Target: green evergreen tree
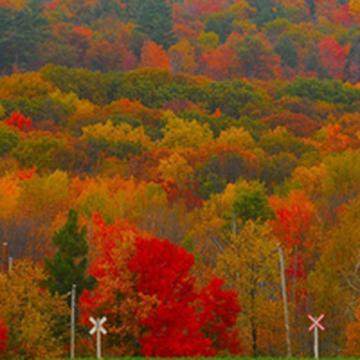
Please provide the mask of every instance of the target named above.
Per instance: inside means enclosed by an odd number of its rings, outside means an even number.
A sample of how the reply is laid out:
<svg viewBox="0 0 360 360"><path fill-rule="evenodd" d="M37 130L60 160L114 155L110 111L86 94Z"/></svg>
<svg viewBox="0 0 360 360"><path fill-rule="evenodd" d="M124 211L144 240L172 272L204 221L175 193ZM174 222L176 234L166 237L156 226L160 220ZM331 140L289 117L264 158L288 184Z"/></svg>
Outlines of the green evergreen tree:
<svg viewBox="0 0 360 360"><path fill-rule="evenodd" d="M86 275L88 260L87 261L88 246L86 240L86 227L78 228L78 215L74 210L70 210L66 224L53 235L53 243L57 249L53 259L45 259L45 265L49 275L46 284L49 289L52 293L67 294L71 289L74 283L77 287L77 294L79 297L83 290L93 288L95 281L92 277Z"/></svg>
<svg viewBox="0 0 360 360"><path fill-rule="evenodd" d="M275 51L280 55L283 64L292 68L296 68L298 65L298 56L297 51L294 44L290 39L286 37L282 37L279 41L275 47Z"/></svg>
<svg viewBox="0 0 360 360"><path fill-rule="evenodd" d="M47 22L45 18L42 14L42 2L38 0L31 0L25 7L19 10L11 9L4 7L0 7L0 67L2 70L11 71L13 67L24 69L28 69L36 61L35 56L38 45L47 37Z"/></svg>
<svg viewBox="0 0 360 360"><path fill-rule="evenodd" d="M138 29L143 33L149 36L155 42L162 45L166 48L170 47L176 41L175 36L172 30L173 26L171 8L164 0L145 0L147 1L134 2L137 6L132 6L131 8L134 19L138 25ZM135 7L137 11L135 11Z"/></svg>

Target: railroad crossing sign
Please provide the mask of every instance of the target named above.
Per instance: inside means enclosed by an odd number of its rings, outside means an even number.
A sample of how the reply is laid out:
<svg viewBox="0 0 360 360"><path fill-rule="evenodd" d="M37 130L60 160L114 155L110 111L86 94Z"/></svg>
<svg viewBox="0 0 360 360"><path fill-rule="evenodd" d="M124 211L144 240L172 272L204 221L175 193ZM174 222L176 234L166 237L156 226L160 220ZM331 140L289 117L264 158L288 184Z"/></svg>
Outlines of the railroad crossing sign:
<svg viewBox="0 0 360 360"><path fill-rule="evenodd" d="M325 328L320 322L324 319L325 315L323 314L318 317L314 317L314 316L308 314L308 316L309 320L313 323L309 326L309 332L314 332L314 355L317 360L319 357L319 329L324 332Z"/></svg>
<svg viewBox="0 0 360 360"><path fill-rule="evenodd" d="M107 319L106 317L99 318L95 319L92 317L88 318L93 325L94 325L92 329L89 331L90 335L94 335L96 332L96 342L97 354L97 358L100 359L101 357L101 334L106 335L107 333L106 329L103 326Z"/></svg>

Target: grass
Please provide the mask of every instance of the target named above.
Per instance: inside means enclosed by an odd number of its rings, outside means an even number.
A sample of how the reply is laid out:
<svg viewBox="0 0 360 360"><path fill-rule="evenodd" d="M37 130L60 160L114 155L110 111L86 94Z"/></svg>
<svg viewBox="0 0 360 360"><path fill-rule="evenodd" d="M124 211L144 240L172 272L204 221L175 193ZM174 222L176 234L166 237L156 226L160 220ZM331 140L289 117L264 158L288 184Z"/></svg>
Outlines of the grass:
<svg viewBox="0 0 360 360"><path fill-rule="evenodd" d="M278 360L310 360L315 358L309 357L293 357L289 358L285 357L270 357L272 356L264 357L254 357L228 356L226 357L211 357L213 358L205 357L195 357L192 359L200 360L214 360L218 359L223 360ZM106 357L102 358L105 360L149 360L154 359L169 360L173 360L190 359L192 358L184 358L186 357L178 358L155 358L135 357L131 357L127 356L122 358ZM321 357L320 355L321 360L359 360L359 357L343 357L339 356L335 357ZM97 358L77 358L83 360L94 360Z"/></svg>

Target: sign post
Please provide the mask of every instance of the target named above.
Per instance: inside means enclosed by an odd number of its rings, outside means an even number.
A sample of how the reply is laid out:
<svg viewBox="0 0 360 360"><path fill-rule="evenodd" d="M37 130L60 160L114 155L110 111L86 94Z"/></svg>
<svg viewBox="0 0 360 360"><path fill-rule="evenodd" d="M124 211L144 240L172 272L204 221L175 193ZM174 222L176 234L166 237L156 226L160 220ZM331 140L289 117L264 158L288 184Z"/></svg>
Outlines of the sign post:
<svg viewBox="0 0 360 360"><path fill-rule="evenodd" d="M310 315L308 315L309 320L313 322L312 323L309 328L309 332L314 332L314 355L317 360L319 357L319 329L324 332L325 328L321 323L325 316L324 314L323 314L318 317L317 318Z"/></svg>
<svg viewBox="0 0 360 360"><path fill-rule="evenodd" d="M95 319L92 317L88 318L94 326L89 332L91 336L92 335L96 333L96 341L97 355L97 359L101 359L101 334L105 335L108 333L102 325L106 322L107 318L105 317Z"/></svg>

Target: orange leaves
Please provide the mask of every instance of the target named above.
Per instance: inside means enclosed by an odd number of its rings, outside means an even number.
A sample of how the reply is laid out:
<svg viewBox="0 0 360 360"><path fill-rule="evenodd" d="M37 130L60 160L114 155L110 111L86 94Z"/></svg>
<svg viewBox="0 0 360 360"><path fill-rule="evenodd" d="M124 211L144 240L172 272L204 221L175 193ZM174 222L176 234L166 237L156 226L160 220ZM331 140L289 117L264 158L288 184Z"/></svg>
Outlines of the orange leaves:
<svg viewBox="0 0 360 360"><path fill-rule="evenodd" d="M346 331L347 340L345 352L347 355L354 356L360 356L360 305L358 305L355 315L355 321L349 324Z"/></svg>
<svg viewBox="0 0 360 360"><path fill-rule="evenodd" d="M352 142L352 140L349 136L342 133L342 129L341 125L337 124L330 124L325 128L326 134L326 138L323 147L326 152L340 152L344 151L349 148Z"/></svg>
<svg viewBox="0 0 360 360"><path fill-rule="evenodd" d="M239 64L235 51L227 45L223 44L217 48L207 53L203 54L202 59L204 66L204 73L209 76L217 80L222 80L226 79L231 78L236 75Z"/></svg>
<svg viewBox="0 0 360 360"><path fill-rule="evenodd" d="M87 27L83 26L74 26L73 28L73 32L77 35L81 37L85 38L89 40L92 37L93 33L91 29Z"/></svg>
<svg viewBox="0 0 360 360"><path fill-rule="evenodd" d="M93 292L84 291L80 299L81 313L81 320L84 324L88 324L88 316L108 316L108 329L112 335L112 340L109 345L116 348L116 354L121 355L135 354L136 349L131 339L139 339L141 332L140 319L144 317L155 302L153 297L140 294L134 289L133 277L129 270L127 265L135 250L135 240L140 234L137 229L130 225L125 221L118 221L108 226L99 214L95 214L93 218L94 230L90 245L92 252L92 258L89 273L98 281L98 285Z"/></svg>
<svg viewBox="0 0 360 360"><path fill-rule="evenodd" d="M13 215L13 211L17 208L18 201L20 194L20 188L17 180L9 176L0 178L0 218L9 218Z"/></svg>
<svg viewBox="0 0 360 360"><path fill-rule="evenodd" d="M170 60L166 52L162 47L163 46L157 45L155 42L149 41L143 45L141 53L141 59L140 66L147 68L156 68L170 70L171 68Z"/></svg>

